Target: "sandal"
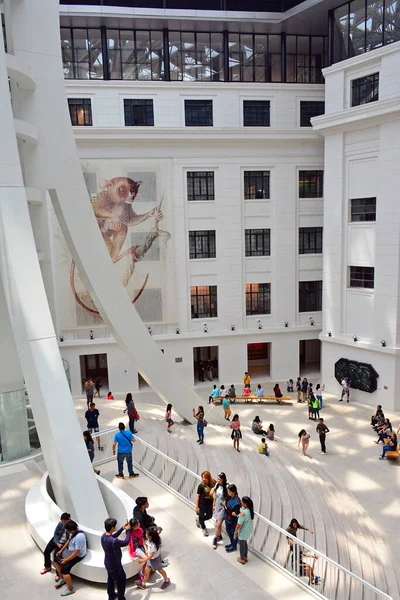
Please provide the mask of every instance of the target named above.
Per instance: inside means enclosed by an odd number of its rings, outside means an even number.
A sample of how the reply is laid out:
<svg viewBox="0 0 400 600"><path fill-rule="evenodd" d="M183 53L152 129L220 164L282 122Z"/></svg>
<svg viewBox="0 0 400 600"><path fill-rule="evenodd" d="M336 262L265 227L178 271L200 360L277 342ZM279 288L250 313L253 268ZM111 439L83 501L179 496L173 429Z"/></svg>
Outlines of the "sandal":
<svg viewBox="0 0 400 600"><path fill-rule="evenodd" d="M46 573L51 571L51 567L48 568L44 567L40 572L41 575L47 574Z"/></svg>

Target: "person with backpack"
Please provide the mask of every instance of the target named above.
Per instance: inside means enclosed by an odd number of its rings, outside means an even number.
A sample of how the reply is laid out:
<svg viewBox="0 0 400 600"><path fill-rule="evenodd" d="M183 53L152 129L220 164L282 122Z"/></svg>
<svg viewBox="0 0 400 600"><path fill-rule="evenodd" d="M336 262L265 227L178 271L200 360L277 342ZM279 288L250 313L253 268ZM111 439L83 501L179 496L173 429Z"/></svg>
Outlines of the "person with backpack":
<svg viewBox="0 0 400 600"><path fill-rule="evenodd" d="M116 531L117 520L114 518L107 518L104 523L105 532L101 538L101 544L104 551L104 564L107 571L107 589L108 597L123 600L125 599L126 579L126 575L122 563L122 548L128 546L130 539L131 531L130 533L131 525L127 523ZM125 529L126 535L124 540L117 539ZM115 584L117 588L118 595L115 594Z"/></svg>
<svg viewBox="0 0 400 600"><path fill-rule="evenodd" d="M125 399L126 406L126 410L125 408L124 413L127 413L129 418L129 429L131 433L137 433L136 429L135 428L135 421L140 419L140 417L136 409L135 405L133 401L132 393L128 393L126 396L126 401Z"/></svg>
<svg viewBox="0 0 400 600"><path fill-rule="evenodd" d="M43 575L51 571L51 553L55 550L60 550L66 542L67 536L65 528L71 517L69 513L64 512L61 516L59 522L56 527L54 531L54 535L48 543L44 551L44 567L39 573Z"/></svg>
<svg viewBox="0 0 400 600"><path fill-rule="evenodd" d="M117 458L118 472L115 478L124 479L123 468L124 460L126 460L129 474L129 478L135 478L139 476L139 474L133 471L132 454L132 443L135 442L135 437L131 431L126 431L123 422L118 424L119 431L114 435L113 450L113 455L115 455L117 446L118 446Z"/></svg>
<svg viewBox="0 0 400 600"><path fill-rule="evenodd" d="M70 520L65 526L68 538L63 547L57 552L54 563L59 579L55 586L56 590L66 584L67 588L59 595L64 596L72 595L76 591L72 584L72 577L70 574L72 567L79 562L86 556L87 550L87 543L85 534L78 529L78 524L74 521Z"/></svg>

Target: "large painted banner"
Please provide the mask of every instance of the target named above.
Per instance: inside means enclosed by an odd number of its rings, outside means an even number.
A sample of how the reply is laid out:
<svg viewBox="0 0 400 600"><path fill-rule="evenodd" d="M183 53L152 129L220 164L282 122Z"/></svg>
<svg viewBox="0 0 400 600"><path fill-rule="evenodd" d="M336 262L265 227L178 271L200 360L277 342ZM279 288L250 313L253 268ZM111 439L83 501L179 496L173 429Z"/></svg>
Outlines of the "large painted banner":
<svg viewBox="0 0 400 600"><path fill-rule="evenodd" d="M82 169L93 210L93 217L96 221L115 267L132 303L145 323L176 323L175 305L173 295L175 287L171 234L172 222L168 192L170 188L170 161L147 161L111 159L82 160ZM59 228L56 225L56 235L59 257L58 285L60 294L61 316L63 330L92 327L103 323L98 311L73 262Z"/></svg>

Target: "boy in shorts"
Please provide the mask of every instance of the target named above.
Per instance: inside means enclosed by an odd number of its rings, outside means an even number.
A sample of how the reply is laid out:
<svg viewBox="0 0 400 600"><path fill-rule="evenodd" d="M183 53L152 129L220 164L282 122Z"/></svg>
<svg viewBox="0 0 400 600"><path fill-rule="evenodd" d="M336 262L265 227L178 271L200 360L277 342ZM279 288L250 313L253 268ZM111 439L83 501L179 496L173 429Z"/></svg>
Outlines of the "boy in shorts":
<svg viewBox="0 0 400 600"><path fill-rule="evenodd" d="M87 551L86 542L86 537L83 532L78 530L78 526L76 522L71 520L66 524L65 529L68 535L68 538L63 547L57 552L54 563L57 573L60 578L55 587L57 590L66 584L67 588L61 593L61 596L66 596L76 593L72 583L72 577L70 574L71 568L85 557Z"/></svg>

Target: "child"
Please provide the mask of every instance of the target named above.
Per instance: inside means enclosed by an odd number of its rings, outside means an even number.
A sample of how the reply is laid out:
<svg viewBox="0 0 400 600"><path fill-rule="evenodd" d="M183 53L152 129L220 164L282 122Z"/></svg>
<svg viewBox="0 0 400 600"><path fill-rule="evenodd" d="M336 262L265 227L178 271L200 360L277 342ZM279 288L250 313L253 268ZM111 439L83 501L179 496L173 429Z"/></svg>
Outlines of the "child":
<svg viewBox="0 0 400 600"><path fill-rule="evenodd" d="M109 391L107 395L107 400L114 400L114 399L113 395L111 391Z"/></svg>
<svg viewBox="0 0 400 600"><path fill-rule="evenodd" d="M245 387L243 391L243 394L242 395L247 397L251 395L251 391L250 387Z"/></svg>
<svg viewBox="0 0 400 600"><path fill-rule="evenodd" d="M168 424L167 431L169 433L171 433L170 429L174 424L174 422L171 417L172 406L173 405L169 403L166 409L165 420Z"/></svg>
<svg viewBox="0 0 400 600"><path fill-rule="evenodd" d="M164 580L160 589L164 589L170 585L170 580L167 576L166 572L162 567L162 560L160 554L160 550L161 542L160 537L156 530L152 529L146 529L146 554L140 558L140 562L142 569L142 575L135 585L141 589L146 589L146 583L152 570L157 571L161 574Z"/></svg>
<svg viewBox="0 0 400 600"><path fill-rule="evenodd" d="M266 443L266 439L263 437L261 440L261 442L258 447L258 452L267 456L269 456L269 453L268 446Z"/></svg>
<svg viewBox="0 0 400 600"><path fill-rule="evenodd" d="M287 392L293 392L294 390L294 384L293 379L289 379L287 383Z"/></svg>
<svg viewBox="0 0 400 600"><path fill-rule="evenodd" d="M131 531L128 548L129 554L131 558L142 557L146 555L145 553L143 536L144 534L143 530L140 526L139 520L135 519L131 519L129 523L131 528L130 533Z"/></svg>

